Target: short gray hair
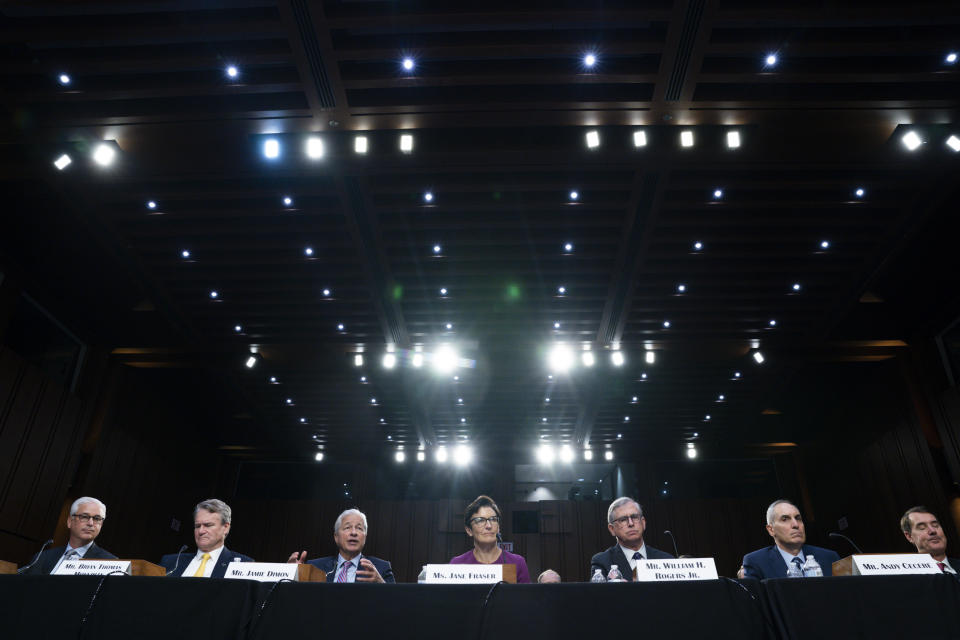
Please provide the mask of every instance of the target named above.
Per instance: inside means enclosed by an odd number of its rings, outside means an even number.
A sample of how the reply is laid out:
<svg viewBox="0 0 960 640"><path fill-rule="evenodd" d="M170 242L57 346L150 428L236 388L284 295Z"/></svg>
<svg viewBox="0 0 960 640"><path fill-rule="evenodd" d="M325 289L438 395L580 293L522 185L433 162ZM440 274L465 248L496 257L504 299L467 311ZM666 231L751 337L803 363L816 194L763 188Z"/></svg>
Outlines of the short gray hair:
<svg viewBox="0 0 960 640"><path fill-rule="evenodd" d="M789 500L783 499L778 499L769 505L766 511L766 520L768 525L773 525L775 518L774 512L776 507L781 504L788 504L796 508L795 504Z"/></svg>
<svg viewBox="0 0 960 640"><path fill-rule="evenodd" d="M348 515L356 515L360 516L363 522L364 531L368 532L367 519L364 513L355 508L351 508L344 511L338 516L334 524L334 533L338 533L343 518Z"/></svg>
<svg viewBox="0 0 960 640"><path fill-rule="evenodd" d="M643 517L643 508L637 501L629 497L620 497L613 501L608 508L608 524L613 524L613 514L615 510L629 503L636 504L638 508L641 517Z"/></svg>
<svg viewBox="0 0 960 640"><path fill-rule="evenodd" d="M199 510L203 509L212 513L220 515L222 524L231 524L232 510L225 502L215 498L211 498L198 503L195 508L193 514L195 519Z"/></svg>
<svg viewBox="0 0 960 640"><path fill-rule="evenodd" d="M69 515L72 516L76 514L81 504L92 503L98 506L101 512L101 515L105 520L106 516L106 505L101 501L92 497L80 497L71 504Z"/></svg>

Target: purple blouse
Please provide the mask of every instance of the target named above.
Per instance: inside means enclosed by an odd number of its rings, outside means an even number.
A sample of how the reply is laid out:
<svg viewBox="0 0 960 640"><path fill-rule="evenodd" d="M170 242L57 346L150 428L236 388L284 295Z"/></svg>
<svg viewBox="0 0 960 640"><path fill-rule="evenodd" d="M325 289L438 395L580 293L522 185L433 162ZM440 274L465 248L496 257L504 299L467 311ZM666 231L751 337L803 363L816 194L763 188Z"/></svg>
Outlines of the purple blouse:
<svg viewBox="0 0 960 640"><path fill-rule="evenodd" d="M517 583L531 583L527 566L524 558L520 555L501 550L501 554L493 564L512 564L516 566L517 579ZM462 555L455 557L450 560L449 564L482 564L476 558L472 549Z"/></svg>

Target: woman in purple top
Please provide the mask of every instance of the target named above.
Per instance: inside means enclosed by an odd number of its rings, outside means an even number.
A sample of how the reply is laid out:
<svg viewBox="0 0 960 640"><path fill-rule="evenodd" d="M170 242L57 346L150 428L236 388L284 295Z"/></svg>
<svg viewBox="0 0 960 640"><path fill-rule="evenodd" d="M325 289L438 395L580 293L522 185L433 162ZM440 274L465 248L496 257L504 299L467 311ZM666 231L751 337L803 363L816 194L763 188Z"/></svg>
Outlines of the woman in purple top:
<svg viewBox="0 0 960 640"><path fill-rule="evenodd" d="M516 575L517 583L531 583L526 561L522 556L500 549L498 545L498 536L500 529L501 513L495 502L489 496L481 495L472 502L465 510L464 521L466 533L473 539L474 546L472 550L451 559L449 564L512 564L516 566Z"/></svg>

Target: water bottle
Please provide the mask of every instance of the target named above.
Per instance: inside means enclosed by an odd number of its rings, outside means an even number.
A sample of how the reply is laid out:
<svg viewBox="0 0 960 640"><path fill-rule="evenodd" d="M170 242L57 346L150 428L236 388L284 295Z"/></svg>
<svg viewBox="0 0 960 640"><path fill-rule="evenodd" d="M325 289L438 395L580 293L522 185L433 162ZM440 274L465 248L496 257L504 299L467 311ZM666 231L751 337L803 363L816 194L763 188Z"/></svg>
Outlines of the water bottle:
<svg viewBox="0 0 960 640"><path fill-rule="evenodd" d="M787 578L804 578L804 573L799 564L792 562L790 562L788 566L787 573Z"/></svg>
<svg viewBox="0 0 960 640"><path fill-rule="evenodd" d="M823 571L813 555L806 556L806 560L803 566L803 577L823 577Z"/></svg>
<svg viewBox="0 0 960 640"><path fill-rule="evenodd" d="M427 574L426 565L424 565L421 572L420 572L416 581L420 584L426 583L426 578Z"/></svg>
<svg viewBox="0 0 960 640"><path fill-rule="evenodd" d="M595 569L590 581L592 583L604 583L608 581L604 576L600 568Z"/></svg>
<svg viewBox="0 0 960 640"><path fill-rule="evenodd" d="M608 573L607 578L608 582L626 582L623 577L616 564L612 564L610 570Z"/></svg>

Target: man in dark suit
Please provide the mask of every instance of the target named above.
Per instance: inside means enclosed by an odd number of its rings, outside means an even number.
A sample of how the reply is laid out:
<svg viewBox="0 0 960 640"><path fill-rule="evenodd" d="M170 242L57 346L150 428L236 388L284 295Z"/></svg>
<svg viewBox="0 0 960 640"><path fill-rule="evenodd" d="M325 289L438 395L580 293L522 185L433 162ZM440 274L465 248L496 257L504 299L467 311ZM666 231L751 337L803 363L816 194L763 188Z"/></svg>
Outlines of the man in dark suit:
<svg viewBox="0 0 960 640"><path fill-rule="evenodd" d="M636 567L639 559L673 559L670 554L646 545L643 538L646 525L641 505L630 497L620 497L612 502L608 509L608 530L617 541L615 545L604 551L592 556L590 574L599 568L606 578L612 565L616 565L624 579L631 581L636 580Z"/></svg>
<svg viewBox="0 0 960 640"><path fill-rule="evenodd" d="M356 509L348 509L341 513L334 523L334 540L339 552L337 556L328 556L306 561L325 572L327 582L348 583L357 582L396 583L390 562L375 557L362 555L362 550L365 544L367 533L367 520L365 514ZM303 563L307 552L292 553L287 562Z"/></svg>
<svg viewBox="0 0 960 640"><path fill-rule="evenodd" d="M766 529L774 541L774 545L746 554L743 559L742 570L745 577L758 579L779 578L787 578L787 570L790 563L803 565L811 554L820 566L824 576L832 576L832 564L839 559L838 553L830 550L806 544L805 526L800 513L796 506L786 500L777 500L768 507L766 515L767 521Z"/></svg>
<svg viewBox="0 0 960 640"><path fill-rule="evenodd" d="M232 510L225 502L214 498L200 502L194 509L194 536L198 551L189 559L178 553L163 556L161 563L167 570L168 575L179 577L204 577L223 578L230 562L253 562L252 558L232 551L225 547L225 539L231 528Z"/></svg>
<svg viewBox="0 0 960 640"><path fill-rule="evenodd" d="M115 555L96 545L94 541L101 532L106 513L105 504L93 497L80 497L72 503L66 524L69 531L69 536L67 545L44 550L22 573L26 575L46 575L52 573L65 559L118 559Z"/></svg>
<svg viewBox="0 0 960 640"><path fill-rule="evenodd" d="M916 506L907 510L901 518L901 528L907 540L916 547L917 552L930 554L934 559L942 572L957 575L960 570L960 558L948 558L946 554L947 541L942 528L937 518L930 510L923 506Z"/></svg>

